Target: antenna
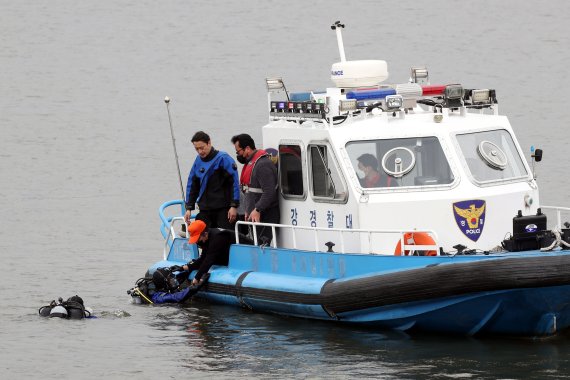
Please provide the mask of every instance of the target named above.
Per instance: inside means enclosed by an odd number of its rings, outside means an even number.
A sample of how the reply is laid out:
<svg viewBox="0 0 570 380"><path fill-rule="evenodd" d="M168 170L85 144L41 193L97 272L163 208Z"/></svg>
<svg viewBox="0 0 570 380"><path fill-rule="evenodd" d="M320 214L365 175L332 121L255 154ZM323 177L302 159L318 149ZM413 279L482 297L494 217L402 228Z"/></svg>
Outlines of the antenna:
<svg viewBox="0 0 570 380"><path fill-rule="evenodd" d="M175 140L169 107L170 99L167 95L164 100L167 110L170 129L174 153L174 156L176 163L180 187L182 198L181 198L184 202L185 198L184 190L182 182L180 169L179 164L178 154L177 153Z"/></svg>
<svg viewBox="0 0 570 380"><path fill-rule="evenodd" d="M340 56L340 58L341 62L345 62L346 60L343 42L341 30L346 26L339 21L336 21L332 26L331 24L331 29L336 31L337 40Z"/></svg>

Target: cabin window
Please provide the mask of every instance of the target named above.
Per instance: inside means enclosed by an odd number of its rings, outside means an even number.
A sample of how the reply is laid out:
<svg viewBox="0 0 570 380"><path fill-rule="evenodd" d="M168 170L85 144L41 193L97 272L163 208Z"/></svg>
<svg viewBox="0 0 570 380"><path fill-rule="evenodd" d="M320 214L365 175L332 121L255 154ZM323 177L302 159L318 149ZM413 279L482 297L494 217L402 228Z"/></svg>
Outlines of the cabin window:
<svg viewBox="0 0 570 380"><path fill-rule="evenodd" d="M308 147L311 171L310 175L311 181L310 181L312 193L316 200L345 202L347 193L346 187L341 175L337 162L332 154L332 150L328 145L322 144L313 144Z"/></svg>
<svg viewBox="0 0 570 380"><path fill-rule="evenodd" d="M491 181L508 180L527 177L528 173L525 167L523 159L518 151L514 142L508 131L502 130L485 131L473 133L461 134L456 136L459 147L463 156L464 163L467 167L474 181L479 183Z"/></svg>
<svg viewBox="0 0 570 380"><path fill-rule="evenodd" d="M303 174L302 151L299 145L288 144L279 145L279 183L282 194L287 198L305 198L305 193L303 181Z"/></svg>
<svg viewBox="0 0 570 380"><path fill-rule="evenodd" d="M446 185L454 182L454 177L446 157L439 141L436 137L415 137L417 138L390 139L349 142L346 146L347 151L361 187L366 188L381 188Z"/></svg>

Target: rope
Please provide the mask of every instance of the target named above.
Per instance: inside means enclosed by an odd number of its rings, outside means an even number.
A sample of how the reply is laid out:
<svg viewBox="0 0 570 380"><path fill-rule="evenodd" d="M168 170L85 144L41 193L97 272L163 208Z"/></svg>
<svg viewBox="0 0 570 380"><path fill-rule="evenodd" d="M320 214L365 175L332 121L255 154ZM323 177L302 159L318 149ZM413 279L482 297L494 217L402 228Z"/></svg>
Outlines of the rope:
<svg viewBox="0 0 570 380"><path fill-rule="evenodd" d="M540 251L551 251L558 246L563 249L568 248L570 248L570 244L563 240L561 236L561 232L553 229L552 233L553 233L555 237L555 241L547 247L541 248Z"/></svg>
<svg viewBox="0 0 570 380"><path fill-rule="evenodd" d="M560 234L558 231L554 230L551 232L553 233L555 237L555 241L552 242L549 246L542 248L540 248L540 251L544 252L546 251L550 251L552 250L560 244L561 238Z"/></svg>

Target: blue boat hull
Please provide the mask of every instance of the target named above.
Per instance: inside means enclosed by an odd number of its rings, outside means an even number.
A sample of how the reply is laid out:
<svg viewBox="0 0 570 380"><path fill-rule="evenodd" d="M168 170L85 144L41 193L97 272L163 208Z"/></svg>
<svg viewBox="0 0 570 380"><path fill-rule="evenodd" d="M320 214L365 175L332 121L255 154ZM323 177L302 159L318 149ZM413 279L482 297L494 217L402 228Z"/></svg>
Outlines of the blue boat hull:
<svg viewBox="0 0 570 380"><path fill-rule="evenodd" d="M469 335L482 334L495 334L521 336L549 336L570 327L570 254L563 251L552 253L531 252L495 255L482 255L418 257L338 254L237 245L231 248L229 267L212 267L209 282L197 296L214 302L244 307L257 311L293 316L407 331L428 331ZM175 239L168 260L157 263L151 269L185 262L197 255L196 247L188 244L182 239Z"/></svg>

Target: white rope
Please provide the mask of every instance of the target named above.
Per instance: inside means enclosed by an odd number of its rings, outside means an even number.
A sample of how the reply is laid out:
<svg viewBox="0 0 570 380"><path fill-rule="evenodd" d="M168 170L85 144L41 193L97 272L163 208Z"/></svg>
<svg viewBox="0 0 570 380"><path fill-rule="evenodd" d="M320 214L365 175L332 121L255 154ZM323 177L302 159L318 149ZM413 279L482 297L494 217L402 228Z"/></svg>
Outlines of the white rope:
<svg viewBox="0 0 570 380"><path fill-rule="evenodd" d="M555 237L555 241L547 247L541 248L540 250L544 252L545 251L551 251L558 246L563 249L568 248L570 248L570 244L566 242L566 241L562 239L561 232L553 229L552 233L553 233Z"/></svg>
<svg viewBox="0 0 570 380"><path fill-rule="evenodd" d="M563 247L570 248L570 244L566 242L567 241L561 239L560 241L560 245L563 250L565 248Z"/></svg>
<svg viewBox="0 0 570 380"><path fill-rule="evenodd" d="M539 250L544 252L547 251L551 251L560 244L561 240L561 236L559 232L555 230L552 231L552 232L555 236L555 241L550 244L549 246L542 248Z"/></svg>

